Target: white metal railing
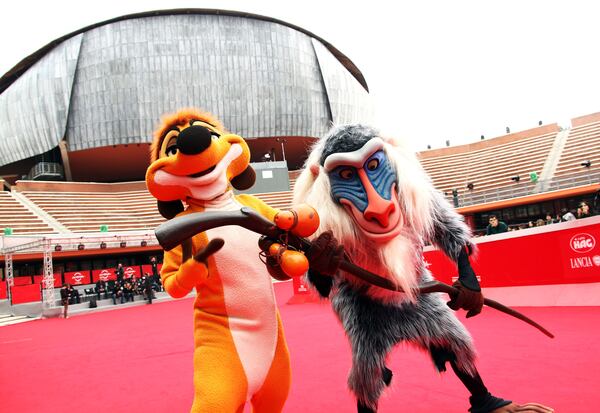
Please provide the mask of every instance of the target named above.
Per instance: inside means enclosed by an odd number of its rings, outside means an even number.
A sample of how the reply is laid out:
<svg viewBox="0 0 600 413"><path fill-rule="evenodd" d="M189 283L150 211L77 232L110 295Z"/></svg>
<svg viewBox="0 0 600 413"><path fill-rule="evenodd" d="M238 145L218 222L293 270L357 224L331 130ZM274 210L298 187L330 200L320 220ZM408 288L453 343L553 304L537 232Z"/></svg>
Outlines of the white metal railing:
<svg viewBox="0 0 600 413"><path fill-rule="evenodd" d="M27 180L35 180L36 178L43 177L47 178L51 177L60 179L64 179L64 172L63 168L60 164L52 162L39 162L30 170L27 176Z"/></svg>

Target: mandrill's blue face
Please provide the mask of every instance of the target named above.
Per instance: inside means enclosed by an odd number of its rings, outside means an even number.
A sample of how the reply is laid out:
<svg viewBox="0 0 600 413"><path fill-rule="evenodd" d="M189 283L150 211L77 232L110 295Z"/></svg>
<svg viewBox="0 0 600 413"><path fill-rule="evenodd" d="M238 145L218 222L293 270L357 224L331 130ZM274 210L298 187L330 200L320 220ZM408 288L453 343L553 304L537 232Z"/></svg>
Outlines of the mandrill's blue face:
<svg viewBox="0 0 600 413"><path fill-rule="evenodd" d="M367 191L361 177L366 178L380 197L387 201L391 200L392 192L392 186L397 180L396 174L387 158L386 154L383 150L379 150L370 156L360 168L346 165L341 165L337 167L329 173L332 197L339 203L341 199L345 199L353 203L358 210L364 213L368 205L368 200Z"/></svg>
<svg viewBox="0 0 600 413"><path fill-rule="evenodd" d="M345 207L346 211L350 214L366 236L377 242L385 242L397 235L402 225L397 192L397 174L383 147L383 142L379 137L368 140L361 148L352 152L339 152L329 155L324 162L325 169L328 173L331 189L331 196L335 201Z"/></svg>

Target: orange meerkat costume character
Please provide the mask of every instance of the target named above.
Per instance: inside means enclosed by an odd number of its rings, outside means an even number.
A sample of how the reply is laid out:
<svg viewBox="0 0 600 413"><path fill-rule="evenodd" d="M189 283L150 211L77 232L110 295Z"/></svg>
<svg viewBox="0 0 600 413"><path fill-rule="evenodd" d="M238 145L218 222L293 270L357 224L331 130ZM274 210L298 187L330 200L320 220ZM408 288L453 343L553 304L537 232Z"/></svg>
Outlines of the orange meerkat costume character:
<svg viewBox="0 0 600 413"><path fill-rule="evenodd" d="M254 412L281 412L288 394L291 378L289 355L274 295L271 279L264 264L258 258L258 235L240 227L224 226L197 235L173 249L165 252L161 276L166 291L175 298L183 297L195 287L197 292L194 304L194 380L195 394L191 412L214 413L242 412L247 401L251 401ZM235 210L247 205L272 221L277 211L255 197L248 195L234 195L232 189L247 189L254 183L255 175L249 163L250 153L246 142L239 136L227 133L219 121L209 114L193 109L187 109L164 117L155 135L151 150L152 162L146 173L146 180L149 191L157 199L160 213L168 219L178 215L215 210ZM217 238L225 241L221 250ZM187 204L185 211L181 200Z"/></svg>

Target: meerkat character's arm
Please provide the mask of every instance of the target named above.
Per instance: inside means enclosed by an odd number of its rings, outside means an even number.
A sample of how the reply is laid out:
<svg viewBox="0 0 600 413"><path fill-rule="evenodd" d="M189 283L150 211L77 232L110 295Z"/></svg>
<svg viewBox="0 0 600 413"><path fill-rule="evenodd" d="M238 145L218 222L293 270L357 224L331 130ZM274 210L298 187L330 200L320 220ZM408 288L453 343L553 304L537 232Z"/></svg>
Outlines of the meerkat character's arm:
<svg viewBox="0 0 600 413"><path fill-rule="evenodd" d="M201 234L193 239L188 239L181 245L169 251L165 251L163 266L161 270L161 278L165 289L173 298L180 298L188 294L195 286L203 281L208 275L208 269L206 261L208 256L219 250L223 245L223 240L218 238L212 240L208 242L205 234ZM192 244L195 239L202 246L197 253L193 256L192 248Z"/></svg>

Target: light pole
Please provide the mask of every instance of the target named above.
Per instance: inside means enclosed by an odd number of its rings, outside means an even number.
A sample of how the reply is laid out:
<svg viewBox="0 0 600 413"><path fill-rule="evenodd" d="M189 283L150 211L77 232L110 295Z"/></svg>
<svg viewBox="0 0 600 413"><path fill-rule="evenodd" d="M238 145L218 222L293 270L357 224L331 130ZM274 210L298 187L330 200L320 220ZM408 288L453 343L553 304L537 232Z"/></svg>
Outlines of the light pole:
<svg viewBox="0 0 600 413"><path fill-rule="evenodd" d="M286 161L284 145L286 142L287 141L283 138L276 138L276 142L279 142L281 144L282 152L283 161Z"/></svg>

